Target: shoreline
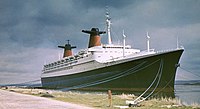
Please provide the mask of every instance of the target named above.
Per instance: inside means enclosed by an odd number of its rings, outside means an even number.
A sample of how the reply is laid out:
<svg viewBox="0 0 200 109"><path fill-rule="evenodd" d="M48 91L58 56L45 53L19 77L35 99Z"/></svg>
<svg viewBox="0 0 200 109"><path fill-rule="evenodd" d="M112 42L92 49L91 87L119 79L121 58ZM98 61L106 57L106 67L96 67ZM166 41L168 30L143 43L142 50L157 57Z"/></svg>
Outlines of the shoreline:
<svg viewBox="0 0 200 109"><path fill-rule="evenodd" d="M126 100L130 100L129 101L133 100L137 98L136 96L132 94L128 94L112 95L112 104L109 108L109 102L108 95L105 91L105 93L97 92L91 92L71 91L63 91L55 90L41 89L22 87L9 86L7 87L1 87L0 89L14 92L42 97L65 102L72 103L82 106L86 106L98 109L112 108L111 109L115 108L117 109L117 106L126 106L127 109L128 105L127 103L126 105ZM151 98L149 99L144 101L140 103L135 107L131 107L131 108L150 109L148 108L157 109L163 108L164 109L170 108L187 109L191 109L200 108L200 105L198 104L193 104L190 106L183 105L181 101L179 99L173 98L175 99L167 98Z"/></svg>

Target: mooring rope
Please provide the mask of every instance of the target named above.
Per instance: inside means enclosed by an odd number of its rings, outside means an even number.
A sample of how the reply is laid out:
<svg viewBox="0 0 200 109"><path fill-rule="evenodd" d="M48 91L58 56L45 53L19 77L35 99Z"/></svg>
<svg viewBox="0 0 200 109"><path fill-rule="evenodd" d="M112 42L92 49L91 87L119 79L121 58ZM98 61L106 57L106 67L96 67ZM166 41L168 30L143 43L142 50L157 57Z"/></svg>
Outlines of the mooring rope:
<svg viewBox="0 0 200 109"><path fill-rule="evenodd" d="M145 100L151 96L154 92L158 86L159 85L162 74L163 66L163 61L161 58L160 66L155 78L154 79L152 83L150 85L140 96L136 98L133 102L137 104ZM153 85L158 78L158 81L156 85L152 91L152 92L147 95L146 97L141 100L140 99L145 93L146 95L146 93ZM158 76L159 74L159 78Z"/></svg>
<svg viewBox="0 0 200 109"><path fill-rule="evenodd" d="M158 86L160 82L162 74L163 66L164 62L163 64L163 60L161 60L161 65L159 69L160 74L158 80L157 84L156 85L150 94L143 99L137 102L141 102L145 100L151 96L154 92Z"/></svg>
<svg viewBox="0 0 200 109"><path fill-rule="evenodd" d="M159 71L157 72L156 76L153 81L150 85L140 96L137 97L137 99L133 100L136 101L139 100L150 89L154 83L156 81L159 74ZM160 70L160 69L159 69Z"/></svg>
<svg viewBox="0 0 200 109"><path fill-rule="evenodd" d="M172 76L170 80L171 81L168 81L166 85L156 93L153 95L156 95L162 91L162 90L166 88L173 79L175 77ZM198 77L200 77L200 76L190 71L185 69L185 68L179 66L179 68L194 75ZM184 77L184 78L188 79L185 77ZM174 90L176 91L175 88ZM172 89L173 89L173 88L172 87Z"/></svg>
<svg viewBox="0 0 200 109"><path fill-rule="evenodd" d="M180 66L179 68L185 71L194 75L198 77L200 77L200 76L184 68Z"/></svg>
<svg viewBox="0 0 200 109"><path fill-rule="evenodd" d="M165 89L173 79L175 77L172 76L170 80L171 81L168 81L166 85L164 87L154 94L152 95L156 95L162 91L164 90L162 89Z"/></svg>

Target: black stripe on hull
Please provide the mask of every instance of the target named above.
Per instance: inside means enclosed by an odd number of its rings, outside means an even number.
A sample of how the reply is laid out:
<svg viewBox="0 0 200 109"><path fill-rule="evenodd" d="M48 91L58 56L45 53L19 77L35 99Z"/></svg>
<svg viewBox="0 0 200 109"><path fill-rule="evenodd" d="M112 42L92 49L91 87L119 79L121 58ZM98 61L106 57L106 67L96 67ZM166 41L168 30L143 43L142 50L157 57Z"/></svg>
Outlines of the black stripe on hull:
<svg viewBox="0 0 200 109"><path fill-rule="evenodd" d="M180 57L183 51L184 50L176 50L178 51L174 51L157 55L152 56L123 63L98 69L81 73L63 76L51 77L46 78L42 78L42 86L45 88L52 88L69 90L76 89L80 90L103 91L111 90L114 92L139 94L143 92L148 88L149 88L148 92L150 92L156 88L154 94L167 96L174 97L174 84L176 72L177 67L176 66L179 62ZM157 79L158 75L160 75L159 78L158 77ZM156 86L157 82L159 84ZM151 83L154 82L154 84Z"/></svg>

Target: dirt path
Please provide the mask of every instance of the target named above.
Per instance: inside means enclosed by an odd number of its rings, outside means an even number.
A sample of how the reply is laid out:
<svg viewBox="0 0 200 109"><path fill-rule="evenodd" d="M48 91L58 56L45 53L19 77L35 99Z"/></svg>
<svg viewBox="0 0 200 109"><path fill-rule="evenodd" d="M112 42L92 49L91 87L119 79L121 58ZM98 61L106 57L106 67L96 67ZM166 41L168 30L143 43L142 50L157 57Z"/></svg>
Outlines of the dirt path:
<svg viewBox="0 0 200 109"><path fill-rule="evenodd" d="M33 96L32 95L28 95L12 92L7 91L3 90L0 90L0 109L92 109L92 108L79 105L70 103L62 102L63 101L58 101L46 98Z"/></svg>

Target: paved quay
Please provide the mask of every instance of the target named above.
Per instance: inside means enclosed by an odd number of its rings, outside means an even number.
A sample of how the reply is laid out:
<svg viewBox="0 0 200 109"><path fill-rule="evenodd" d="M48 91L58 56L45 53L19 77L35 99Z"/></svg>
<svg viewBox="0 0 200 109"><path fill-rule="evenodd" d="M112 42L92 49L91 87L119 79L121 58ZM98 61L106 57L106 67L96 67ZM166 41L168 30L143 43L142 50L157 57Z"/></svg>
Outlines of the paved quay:
<svg viewBox="0 0 200 109"><path fill-rule="evenodd" d="M48 98L34 96L30 95L22 94L14 92L7 91L5 90L1 90L0 88L0 109L92 109L92 108L80 105L69 103L64 102L50 99Z"/></svg>

